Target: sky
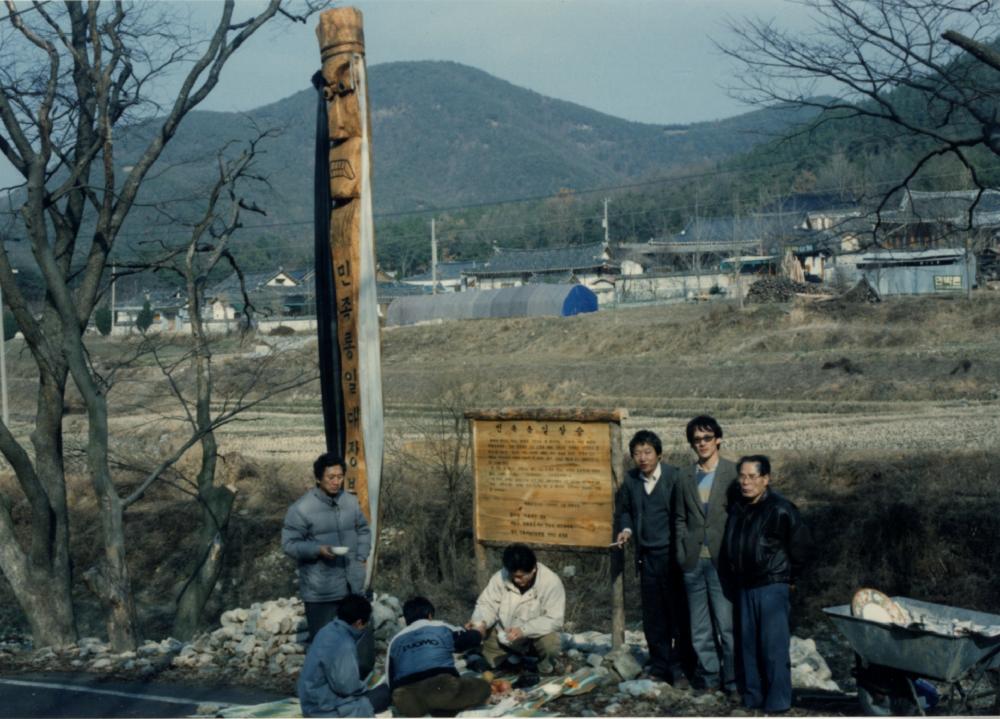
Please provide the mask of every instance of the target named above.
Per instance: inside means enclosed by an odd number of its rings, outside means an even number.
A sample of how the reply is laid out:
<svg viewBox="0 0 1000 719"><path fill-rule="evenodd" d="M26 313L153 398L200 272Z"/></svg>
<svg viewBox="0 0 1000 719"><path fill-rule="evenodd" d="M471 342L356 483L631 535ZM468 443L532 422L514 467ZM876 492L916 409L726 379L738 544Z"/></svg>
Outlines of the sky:
<svg viewBox="0 0 1000 719"><path fill-rule="evenodd" d="M729 39L728 24L750 16L777 20L785 27L808 27L807 13L795 0L360 0L352 4L363 11L368 66L397 61L448 60L475 67L521 87L625 119L656 124L688 123L729 117L750 109L728 95L727 85L732 84L733 66L712 43ZM320 66L314 17L305 24L273 20L236 53L222 73L219 85L199 109L239 112L272 103L308 87L311 74ZM193 24L208 27L221 11L218 0L170 0L177 11L190 16ZM246 16L263 5L262 0L238 0L237 16ZM0 158L0 188L14 181L13 169Z"/></svg>
<svg viewBox="0 0 1000 719"><path fill-rule="evenodd" d="M624 119L659 124L687 123L733 116L748 109L728 96L725 86L732 80L733 67L712 43L729 37L726 23L750 16L781 20L782 25L803 25L807 14L801 4L783 0L363 0L351 3L363 11L368 66L386 62L418 60L450 60L480 69L507 81L551 97L572 102ZM205 106L217 110L245 110L276 100L308 86L308 78L318 66L318 49L314 33L315 21L307 25L282 23L254 42L223 76L223 82ZM207 0L195 4L199 14L214 15L217 3ZM254 75L254 93L248 94L237 78Z"/></svg>

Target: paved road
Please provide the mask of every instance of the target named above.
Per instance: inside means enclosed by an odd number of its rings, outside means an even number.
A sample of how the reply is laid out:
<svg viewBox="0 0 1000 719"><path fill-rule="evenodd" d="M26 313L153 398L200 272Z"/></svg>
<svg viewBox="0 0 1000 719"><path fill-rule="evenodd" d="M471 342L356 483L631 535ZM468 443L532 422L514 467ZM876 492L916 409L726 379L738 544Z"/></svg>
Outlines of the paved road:
<svg viewBox="0 0 1000 719"><path fill-rule="evenodd" d="M183 717L193 715L200 704L255 704L284 698L274 693L249 689L103 680L90 675L66 673L35 673L0 676L0 718L29 717L35 718L78 717Z"/></svg>

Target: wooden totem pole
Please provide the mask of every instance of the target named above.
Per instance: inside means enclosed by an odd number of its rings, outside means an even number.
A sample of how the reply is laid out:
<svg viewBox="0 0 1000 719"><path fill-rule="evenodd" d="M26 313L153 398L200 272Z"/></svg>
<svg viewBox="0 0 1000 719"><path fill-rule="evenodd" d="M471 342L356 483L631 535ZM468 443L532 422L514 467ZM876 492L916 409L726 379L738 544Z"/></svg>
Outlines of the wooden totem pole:
<svg viewBox="0 0 1000 719"><path fill-rule="evenodd" d="M317 30L323 68L313 79L320 94L317 127L316 166L316 278L321 387L327 450L342 455L348 465L346 490L356 493L372 527L373 547L368 567L369 584L378 536L378 505L384 439L370 168L370 114L368 106L362 12L349 6L322 12Z"/></svg>

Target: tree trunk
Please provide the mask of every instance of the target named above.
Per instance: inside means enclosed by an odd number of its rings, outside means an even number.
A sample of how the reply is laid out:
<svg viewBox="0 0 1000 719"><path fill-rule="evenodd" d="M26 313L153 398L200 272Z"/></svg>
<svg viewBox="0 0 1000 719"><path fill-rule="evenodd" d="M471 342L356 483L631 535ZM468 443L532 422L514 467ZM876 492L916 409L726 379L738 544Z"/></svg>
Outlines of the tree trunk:
<svg viewBox="0 0 1000 719"><path fill-rule="evenodd" d="M37 649L46 646L61 646L76 643L78 636L72 603L64 590L66 583L63 577L48 574L40 576L30 572L29 587L15 587L12 581L11 586L28 621L31 632L33 648Z"/></svg>
<svg viewBox="0 0 1000 719"><path fill-rule="evenodd" d="M40 371L35 427L30 438L35 456L35 470L46 495L45 506L32 506L32 540L27 562L24 582L19 584L15 579L16 574L5 565L4 572L31 628L34 647L67 645L77 642L78 634L72 597L72 571L69 544L70 535L63 460L62 425L66 372L55 358L49 357L49 371Z"/></svg>
<svg viewBox="0 0 1000 719"><path fill-rule="evenodd" d="M108 538L106 532L105 537L105 557L101 562L84 572L84 578L89 588L101 601L105 608L108 640L114 652L133 651L137 645L136 616L131 590L130 576L125 561L124 548L117 542Z"/></svg>
<svg viewBox="0 0 1000 719"><path fill-rule="evenodd" d="M124 519L124 506L113 485L108 462L108 436L106 395L99 391L87 373L75 372L77 384L87 403L89 424L88 451L88 467L97 498L103 539L104 555L101 561L85 573L87 583L105 606L108 636L108 641L115 652L131 651L137 647L137 621L125 546Z"/></svg>
<svg viewBox="0 0 1000 719"><path fill-rule="evenodd" d="M183 640L190 639L201 626L205 606L216 584L223 565L223 560L228 543L228 523L235 496L234 492L224 487L212 487L208 493L198 492L202 503L202 524L199 534L199 545L202 549L197 565L192 570L189 581L184 587L177 601L177 608L173 628L173 636Z"/></svg>
<svg viewBox="0 0 1000 719"><path fill-rule="evenodd" d="M28 620L35 648L71 644L77 640L77 631L71 598L68 591L68 568L57 565L33 567L27 554L22 551L14 534L12 520L5 507L0 509L0 565L17 601Z"/></svg>

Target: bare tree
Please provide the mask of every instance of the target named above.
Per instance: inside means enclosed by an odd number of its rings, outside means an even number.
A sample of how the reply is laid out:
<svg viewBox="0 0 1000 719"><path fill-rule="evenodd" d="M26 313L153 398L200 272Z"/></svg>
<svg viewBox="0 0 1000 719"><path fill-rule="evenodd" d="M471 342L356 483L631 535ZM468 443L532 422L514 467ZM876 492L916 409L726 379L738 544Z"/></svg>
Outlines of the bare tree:
<svg viewBox="0 0 1000 719"><path fill-rule="evenodd" d="M478 381L460 387L442 386L432 406L407 423L404 434L390 437L389 452L397 471L390 475L383 491L386 510L386 528L407 528L407 550L402 559L404 581L414 582L419 586L444 583L448 585L463 581L468 569L464 554L457 544L460 538L466 535L471 524L471 438L469 424L463 409L484 385Z"/></svg>
<svg viewBox="0 0 1000 719"><path fill-rule="evenodd" d="M276 16L293 17L278 0L272 0L252 17L236 20L233 0L223 2L214 32L203 42L191 41L168 16L170 5L109 3L4 2L7 13L0 45L0 150L24 179L17 214L43 282L46 297L39 313L33 310L16 282L6 246L0 248L0 283L38 370L39 386L31 435L32 452L4 425L0 424L0 451L15 470L20 488L31 508L30 533L23 545L7 503L0 503L0 565L28 619L36 646L74 642L77 632L71 597L72 578L62 428L67 382L71 377L85 404L88 418L87 472L98 501L103 557L89 574L107 609L109 641L119 651L137 644L135 614L123 532L123 499L116 490L109 462L109 432L105 382L91 365L83 337L99 297L110 255L145 179L186 116L212 92L227 61L254 33ZM119 132L142 121L148 138L126 167L115 151ZM181 70L179 90L163 107L152 100L150 86L168 71ZM306 16L316 9L310 4L302 4Z"/></svg>
<svg viewBox="0 0 1000 719"><path fill-rule="evenodd" d="M755 104L790 103L820 109L819 122L862 121L891 132L896 141L918 148L918 154L903 176L882 192L879 214L897 191L906 188L936 157L953 156L968 170L979 189L985 188L980 175L982 157L1000 159L1000 135L996 99L1000 86L1000 55L995 48L1000 31L1000 13L994 0L804 0L813 10L816 26L808 31L783 30L772 21L750 20L731 26L739 40L722 50L742 65L740 96ZM967 215L971 227L975 202Z"/></svg>
<svg viewBox="0 0 1000 719"><path fill-rule="evenodd" d="M304 369L296 363L283 366L281 352L273 351L256 358L249 373L232 378L228 392L221 399L214 390L211 335L204 318L209 299L205 290L214 271L223 263L229 264L239 276L243 301L243 326L249 326L254 308L242 280L243 275L231 250L231 241L241 226L244 212L265 213L244 194L246 184L266 184L266 180L255 173L254 164L260 144L278 133L275 129L259 132L238 156L227 159L225 147L217 156L217 178L207 191L204 212L193 225L186 242L167 248L156 261L125 267L124 271L157 271L174 273L183 283L190 326L190 350L177 359L163 355L159 338L147 337L142 347L151 353L166 380L169 392L180 406L189 431L185 440L155 466L148 469L145 478L122 502L123 511L133 504L195 445L200 446L200 462L196 478L188 484L201 509L201 523L194 538L197 549L191 563L189 573L178 596L173 637L190 638L200 626L202 612L220 574L228 541L227 530L236 489L215 482L220 450L215 431L274 396L317 379L317 368ZM190 369L194 388L188 389L181 376Z"/></svg>

